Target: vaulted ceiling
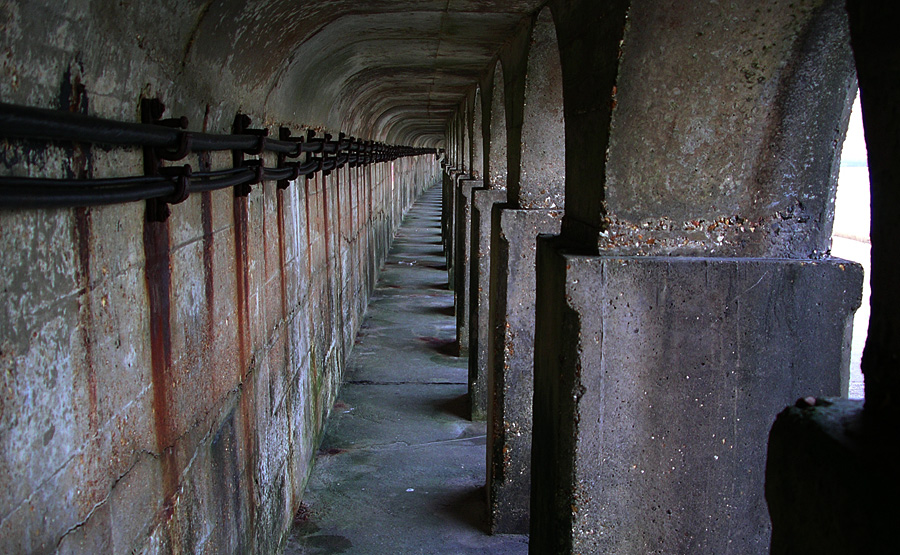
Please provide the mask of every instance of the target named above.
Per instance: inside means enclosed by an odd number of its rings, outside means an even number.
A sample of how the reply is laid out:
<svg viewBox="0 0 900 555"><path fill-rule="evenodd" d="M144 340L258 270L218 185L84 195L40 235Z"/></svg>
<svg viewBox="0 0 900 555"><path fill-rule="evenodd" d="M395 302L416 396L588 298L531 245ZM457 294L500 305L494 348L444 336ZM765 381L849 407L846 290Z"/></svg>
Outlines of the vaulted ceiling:
<svg viewBox="0 0 900 555"><path fill-rule="evenodd" d="M265 96L267 112L281 119L303 122L409 144L433 144L443 136L449 115L523 20L535 12L545 0L377 0L371 1L345 0L302 2L295 0L266 0L254 2L230 0L210 3L200 16L185 51L185 64L208 65L210 60L221 60L220 70L242 88L258 90Z"/></svg>

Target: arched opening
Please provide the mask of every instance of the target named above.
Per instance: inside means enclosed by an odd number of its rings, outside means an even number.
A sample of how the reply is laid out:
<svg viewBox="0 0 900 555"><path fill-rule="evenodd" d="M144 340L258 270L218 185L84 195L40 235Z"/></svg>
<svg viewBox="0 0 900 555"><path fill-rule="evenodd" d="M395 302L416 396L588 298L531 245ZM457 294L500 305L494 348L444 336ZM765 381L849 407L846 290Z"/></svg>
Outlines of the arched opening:
<svg viewBox="0 0 900 555"><path fill-rule="evenodd" d="M507 135L506 100L503 65L499 59L493 63L494 67L482 92L484 145L485 161L484 187L473 189L471 213L470 294L468 383L470 414L473 420L483 421L487 418L488 400L488 381L490 328L489 317L490 300L492 211L496 204L505 203L507 199Z"/></svg>
<svg viewBox="0 0 900 555"><path fill-rule="evenodd" d="M863 266L865 274L863 285L862 302L854 317L853 332L851 346L848 397L854 399L864 399L864 386L861 365L862 354L867 335L870 312L870 288L869 283L871 252L870 231L871 213L868 164L859 95L852 105L847 133L841 153L841 161L835 203L835 210L831 255L859 263Z"/></svg>

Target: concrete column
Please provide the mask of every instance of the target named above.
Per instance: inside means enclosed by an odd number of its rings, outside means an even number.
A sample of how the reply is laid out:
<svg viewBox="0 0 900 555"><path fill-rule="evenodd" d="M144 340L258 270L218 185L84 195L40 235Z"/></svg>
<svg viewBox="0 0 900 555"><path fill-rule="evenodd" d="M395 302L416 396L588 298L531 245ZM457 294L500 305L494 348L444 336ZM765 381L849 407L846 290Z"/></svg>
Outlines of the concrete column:
<svg viewBox="0 0 900 555"><path fill-rule="evenodd" d="M493 533L528 533L531 468L531 433L534 362L536 244L538 234L559 234L564 200L565 129L563 123L562 75L551 10L545 9L537 17L533 28L523 29L502 54L507 66L518 78L508 80L506 91L510 106L509 143L508 204L496 206L493 211L489 322L487 476L490 528Z"/></svg>
<svg viewBox="0 0 900 555"><path fill-rule="evenodd" d="M487 413L488 332L489 325L491 217L494 204L505 203L507 199L506 187L507 171L507 131L503 71L500 61L497 60L492 78L489 95L485 95L483 105L485 129L485 189L473 189L471 240L471 284L469 324L470 328L469 339L470 352L469 361L469 389L471 416L472 420L485 420Z"/></svg>
<svg viewBox="0 0 900 555"><path fill-rule="evenodd" d="M838 260L809 261L761 259L583 256L543 251L539 256L539 296L549 283L555 287L550 297L539 297L537 334L546 340L537 345L533 474L542 478L533 483L531 550L538 553L622 553L645 552L686 553L769 553L768 517L762 495L766 441L771 414L801 395L839 395L844 377L836 368L846 368L853 312L860 304L859 292L863 273L858 265Z"/></svg>
<svg viewBox="0 0 900 555"><path fill-rule="evenodd" d="M472 420L485 420L487 416L487 373L489 350L489 321L490 275L491 258L490 253L492 214L494 205L506 202L507 194L506 189L472 188L471 228L469 338L469 374L468 378L471 415Z"/></svg>
<svg viewBox="0 0 900 555"><path fill-rule="evenodd" d="M470 284L471 224L472 190L482 187L482 180L464 180L460 181L455 214L456 219L455 258L455 264L454 305L457 324L457 344L459 356L464 357L468 356L469 346L469 320Z"/></svg>
<svg viewBox="0 0 900 555"><path fill-rule="evenodd" d="M537 239L539 234L559 234L562 210L519 210L496 207L493 212L494 235L491 250L490 314L488 351L489 361L487 421L487 481L489 500L490 527L493 533L528 533L531 473L532 400L534 391L535 273Z"/></svg>
<svg viewBox="0 0 900 555"><path fill-rule="evenodd" d="M484 177L484 139L483 118L482 91L481 87L477 87L474 94L472 115L471 168L471 173L474 178L478 179Z"/></svg>
<svg viewBox="0 0 900 555"><path fill-rule="evenodd" d="M452 180L449 193L450 193L449 199L444 202L444 206L449 208L448 219L448 238L445 243L450 247L447 253L448 284L450 289L454 290L457 280L457 272L456 261L458 257L457 251L459 247L456 242L458 221L456 208L459 202L460 190L460 183L464 180L468 179L469 175L464 171L460 170L454 170L451 175Z"/></svg>
<svg viewBox="0 0 900 555"><path fill-rule="evenodd" d="M451 202L453 198L454 173L456 168L448 167L443 168L441 177L442 179L442 218L441 222L443 246L448 269L451 267L451 258L453 250L451 230L453 215Z"/></svg>
<svg viewBox="0 0 900 555"><path fill-rule="evenodd" d="M770 531L762 490L767 431L779 409L800 396L839 395L846 379L850 318L859 302L860 267L827 257L837 158L852 90L852 60L842 25L843 1L827 0L808 5L729 6L689 0L675 10L661 10L656 2L633 0L627 3L554 2L566 94L566 210L561 240L539 243L533 450L533 475L530 549L532 553L768 553Z"/></svg>

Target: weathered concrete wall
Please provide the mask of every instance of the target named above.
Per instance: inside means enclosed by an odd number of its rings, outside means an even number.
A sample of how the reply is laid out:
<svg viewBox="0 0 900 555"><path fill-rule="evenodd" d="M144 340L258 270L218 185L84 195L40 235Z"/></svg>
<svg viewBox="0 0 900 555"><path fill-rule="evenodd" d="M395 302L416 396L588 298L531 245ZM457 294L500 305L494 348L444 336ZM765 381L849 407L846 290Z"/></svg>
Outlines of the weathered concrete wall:
<svg viewBox="0 0 900 555"><path fill-rule="evenodd" d="M0 274L5 285L0 301L0 479L6 486L0 500L0 552L272 552L277 549L298 505L320 430L341 378L342 367L379 268L400 218L417 194L437 178L433 159L426 157L339 171L277 191L273 182L255 186L248 198L235 197L231 190L191 195L165 223L145 223L143 202L85 209L0 211ZM3 73L0 90L3 101L74 111L134 122L141 96L160 96L172 115L188 115L192 130L229 131L234 114L242 104L256 120L267 121L264 94L228 79L216 84L183 70L182 59L201 55L191 51L192 28L205 6L185 2L168 5L79 2L37 4L3 3ZM71 145L16 143L2 147L2 172L20 175L95 177L141 174L140 151ZM204 159L187 158L193 168L230 166L230 152ZM305 122L291 124L297 135Z"/></svg>
<svg viewBox="0 0 900 555"><path fill-rule="evenodd" d="M393 208L410 200L405 187L391 191L391 176L419 187L426 183L425 167L397 163L393 175L387 167L345 171L278 191L272 183L255 188L248 199L233 199L231 191L197 195L175 209L167 224L144 224L142 203L93 209L3 212L0 216L4 281L2 347L4 395L0 440L6 484L0 527L3 549L12 552L139 550L271 552L278 545L298 503L321 427L339 385L342 366L401 211Z"/></svg>

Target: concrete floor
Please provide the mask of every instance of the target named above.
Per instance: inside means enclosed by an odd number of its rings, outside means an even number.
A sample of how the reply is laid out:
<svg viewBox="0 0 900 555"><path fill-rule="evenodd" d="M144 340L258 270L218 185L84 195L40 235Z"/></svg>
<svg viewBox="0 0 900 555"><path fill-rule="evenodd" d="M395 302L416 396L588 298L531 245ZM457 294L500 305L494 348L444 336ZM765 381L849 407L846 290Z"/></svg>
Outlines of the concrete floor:
<svg viewBox="0 0 900 555"><path fill-rule="evenodd" d="M488 535L485 496L485 424L465 420L467 360L455 356L455 319L453 315L453 293L447 289L447 275L440 237L440 187L432 187L411 209L398 232L350 356L342 390L330 416L301 509L284 552L288 554L526 554L528 537L517 535Z"/></svg>

